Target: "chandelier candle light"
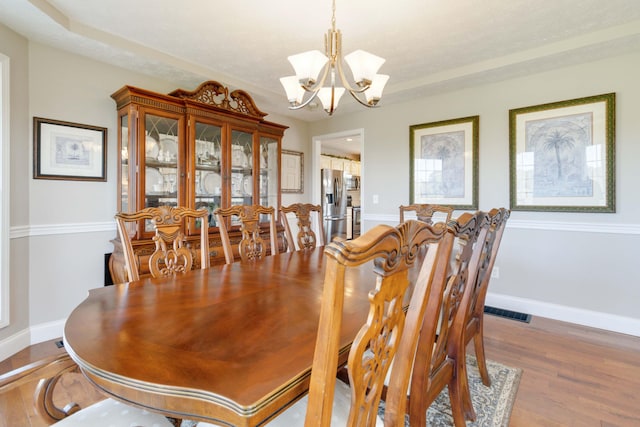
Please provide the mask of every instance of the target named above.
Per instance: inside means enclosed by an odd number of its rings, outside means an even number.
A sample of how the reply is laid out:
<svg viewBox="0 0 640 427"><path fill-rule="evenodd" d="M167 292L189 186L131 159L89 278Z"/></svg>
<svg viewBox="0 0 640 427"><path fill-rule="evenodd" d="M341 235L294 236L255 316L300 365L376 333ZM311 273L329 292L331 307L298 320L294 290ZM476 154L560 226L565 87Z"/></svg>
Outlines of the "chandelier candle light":
<svg viewBox="0 0 640 427"><path fill-rule="evenodd" d="M296 75L281 78L280 80L286 92L291 109L296 110L305 107L318 96L325 110L330 116L334 112L345 89L361 104L367 107L372 107L376 106L381 97L383 89L389 78L388 75L376 74L386 59L361 50L357 50L344 57L344 61L349 65L355 82L355 87L349 84L343 70L341 48L341 30L336 30L335 19L335 0L333 0L332 19L332 24L325 37L325 55L318 50L309 51L287 57L295 71ZM311 93L310 97L304 102L303 99L306 93ZM336 86L337 80L337 76L343 86ZM363 93L364 99L360 99Z"/></svg>

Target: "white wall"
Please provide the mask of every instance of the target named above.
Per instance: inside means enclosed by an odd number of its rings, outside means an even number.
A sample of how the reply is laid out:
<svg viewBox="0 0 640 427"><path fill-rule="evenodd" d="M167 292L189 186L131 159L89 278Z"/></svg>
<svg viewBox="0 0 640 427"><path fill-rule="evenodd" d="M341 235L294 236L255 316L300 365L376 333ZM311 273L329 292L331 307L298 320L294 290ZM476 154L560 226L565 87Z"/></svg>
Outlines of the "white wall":
<svg viewBox="0 0 640 427"><path fill-rule="evenodd" d="M476 115L480 115L479 148L479 207L484 210L509 204L509 109L612 92L616 92L616 186L617 212L613 214L530 212L513 212L497 260L500 277L492 280L490 291L493 299L504 307L528 310L533 313L640 335L640 313L637 303L640 299L640 277L634 267L637 259L635 250L640 242L640 193L637 189L640 173L637 163L640 158L640 87L636 73L640 66L640 52L473 88L427 97L402 104L385 105L373 110L364 110L345 116L339 116L311 125L312 136L364 127L362 202L364 230L377 223L397 224L398 206L409 203L409 125ZM379 195L379 204L372 204L373 194Z"/></svg>

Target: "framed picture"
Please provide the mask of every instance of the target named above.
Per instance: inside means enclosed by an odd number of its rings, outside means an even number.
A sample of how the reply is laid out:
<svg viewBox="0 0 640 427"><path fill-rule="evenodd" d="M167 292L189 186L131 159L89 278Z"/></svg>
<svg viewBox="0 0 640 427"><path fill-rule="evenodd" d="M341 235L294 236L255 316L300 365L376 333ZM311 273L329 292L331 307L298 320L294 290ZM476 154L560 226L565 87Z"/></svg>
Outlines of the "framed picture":
<svg viewBox="0 0 640 427"><path fill-rule="evenodd" d="M614 157L615 121L615 93L594 96L510 110L509 115L510 139L510 201L512 210L582 212L615 212Z"/></svg>
<svg viewBox="0 0 640 427"><path fill-rule="evenodd" d="M479 116L461 118L410 126L410 204L437 204L450 206L456 209L478 209L478 144Z"/></svg>
<svg viewBox="0 0 640 427"><path fill-rule="evenodd" d="M34 179L72 180L99 181L106 181L107 128L100 127L34 117Z"/></svg>
<svg viewBox="0 0 640 427"><path fill-rule="evenodd" d="M303 193L304 189L303 184L304 169L303 160L303 153L294 151L285 150L281 150L281 189L282 193Z"/></svg>

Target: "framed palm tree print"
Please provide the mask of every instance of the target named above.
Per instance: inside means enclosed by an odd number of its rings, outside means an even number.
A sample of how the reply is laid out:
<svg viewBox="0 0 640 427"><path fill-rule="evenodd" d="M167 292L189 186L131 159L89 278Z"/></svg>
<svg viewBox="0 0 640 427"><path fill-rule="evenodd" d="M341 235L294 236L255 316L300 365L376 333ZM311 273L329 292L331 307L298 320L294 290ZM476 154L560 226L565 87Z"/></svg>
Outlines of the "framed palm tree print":
<svg viewBox="0 0 640 427"><path fill-rule="evenodd" d="M478 209L478 140L479 116L467 117L410 126L410 204L437 204L450 206L456 209Z"/></svg>
<svg viewBox="0 0 640 427"><path fill-rule="evenodd" d="M509 110L510 146L510 201L512 210L581 212L615 212L615 93L606 94Z"/></svg>

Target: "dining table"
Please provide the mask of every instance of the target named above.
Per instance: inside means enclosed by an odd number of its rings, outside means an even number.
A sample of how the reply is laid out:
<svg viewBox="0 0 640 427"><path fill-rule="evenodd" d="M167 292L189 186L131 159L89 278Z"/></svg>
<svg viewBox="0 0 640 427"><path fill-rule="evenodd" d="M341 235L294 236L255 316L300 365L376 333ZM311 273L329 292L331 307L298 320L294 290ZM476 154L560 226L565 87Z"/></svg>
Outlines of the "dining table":
<svg viewBox="0 0 640 427"><path fill-rule="evenodd" d="M203 421L230 426L257 426L265 423L306 394L308 390L322 300L325 264L324 247L278 254L254 261L215 266L167 278L149 278L90 290L87 297L70 314L64 328L64 346L88 380L108 396L173 418ZM345 297L340 335L340 364L346 363L351 343L366 319L369 309L368 292L376 286L372 262L346 271Z"/></svg>

